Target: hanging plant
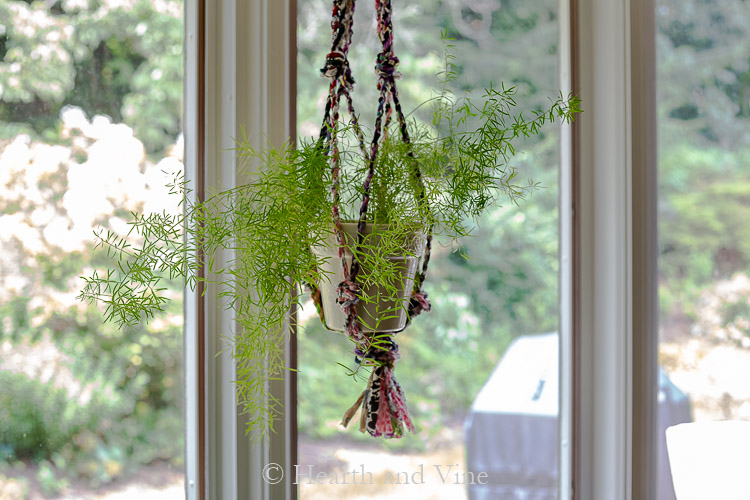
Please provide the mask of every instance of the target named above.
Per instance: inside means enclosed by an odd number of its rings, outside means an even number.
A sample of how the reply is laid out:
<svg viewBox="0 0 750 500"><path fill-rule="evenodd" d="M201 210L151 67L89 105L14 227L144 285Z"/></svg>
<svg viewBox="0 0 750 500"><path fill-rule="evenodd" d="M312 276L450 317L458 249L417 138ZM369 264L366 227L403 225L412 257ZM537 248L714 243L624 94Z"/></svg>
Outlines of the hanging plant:
<svg viewBox="0 0 750 500"><path fill-rule="evenodd" d="M333 0L332 46L321 73L331 80L320 135L297 146L253 150L244 136L237 141L237 157L261 168L244 167L249 183L216 193L203 202L191 201L186 183L177 177L171 187L182 196L183 215L133 214L131 233L139 243L102 229L97 240L119 263L104 276L92 273L79 298L106 305L106 318L123 325L138 323L153 316L167 300L159 284L164 278L183 278L191 289L201 282L218 287L218 293L235 312L240 332L230 338L236 366L238 399L249 419L248 429L260 436L272 428L283 409L267 392L268 381L282 376L286 368L283 345L288 333L287 314L292 304L301 305L302 293L290 293L295 286L306 284L327 328L345 333L352 342L359 367L371 369L366 388L341 421L346 426L361 406L360 429L374 436L398 437L415 428L408 414L406 399L394 375L394 363L399 357L394 335L405 329L416 316L432 308L424 288L434 236L455 239L468 235L480 214L502 196L516 204L536 187L533 182L519 186L516 171L509 163L519 139L538 134L542 126L557 120L568 122L580 111L578 98L559 98L529 119L516 112L516 88L487 88L478 106L468 96L457 98L446 87L455 76L451 53L446 53L441 90L433 101L433 126L421 126L405 117L397 94L398 60L395 54L390 0L376 0L377 29L382 48L376 59L379 95L375 123L369 144L359 123L352 97L354 83L347 57L352 35L354 0ZM229 249L233 257L222 270L214 267L214 255ZM347 123L341 117L342 104L349 114Z"/></svg>

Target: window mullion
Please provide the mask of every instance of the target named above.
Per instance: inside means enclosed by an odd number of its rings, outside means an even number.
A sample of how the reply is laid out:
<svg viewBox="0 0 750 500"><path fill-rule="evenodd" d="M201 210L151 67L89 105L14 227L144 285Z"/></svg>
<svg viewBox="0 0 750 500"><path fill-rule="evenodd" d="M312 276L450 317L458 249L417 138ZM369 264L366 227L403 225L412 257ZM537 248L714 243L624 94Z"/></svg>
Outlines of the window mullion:
<svg viewBox="0 0 750 500"><path fill-rule="evenodd" d="M658 466L657 457L657 438L658 338L658 293L657 174L656 71L656 37L654 0L631 0L631 41L632 177L633 273L632 299L633 329L632 388L633 398L632 417L633 453L632 490L633 498L654 498L656 494Z"/></svg>
<svg viewBox="0 0 750 500"><path fill-rule="evenodd" d="M582 99L584 111L577 128L578 168L577 220L579 232L577 241L578 319L575 343L579 362L576 383L578 411L575 431L578 460L575 482L575 499L631 499L632 455L632 299L633 229L632 224L631 85L629 0L578 0L578 59L580 89L576 89Z"/></svg>
<svg viewBox="0 0 750 500"><path fill-rule="evenodd" d="M579 283L574 354L579 358L574 385L577 397L574 443L579 458L575 478L575 499L629 499L652 498L656 493L655 439L657 370L656 355L657 290L656 281L656 165L654 0L577 0L578 24L577 65L584 112L576 126L577 168L576 222L578 231L575 276Z"/></svg>
<svg viewBox="0 0 750 500"><path fill-rule="evenodd" d="M294 61L296 52L292 30L296 29L296 19L292 18L294 0L217 0L206 3L206 185L211 188L229 189L246 182L238 173L233 140L245 133L252 147L259 148L262 140L278 146L291 139L294 128ZM206 364L207 382L206 449L206 498L254 500L297 497L290 482L286 481L273 485L263 482L262 468L271 462L278 463L284 471L291 470L295 434L290 427L296 407L293 400L295 379L291 371L283 382L268 386L271 394L285 402L284 421L269 438L254 446L245 434L246 422L238 408L235 387L235 367L224 336L236 331L235 313L225 308L215 290L208 290L204 298L206 305ZM233 256L227 251L215 255L217 268L222 268Z"/></svg>
<svg viewBox="0 0 750 500"><path fill-rule="evenodd" d="M205 483L205 432L204 417L205 399L204 394L205 364L203 360L205 355L203 313L203 303L199 289L192 290L187 288L184 297L184 358L186 445L185 450L186 500L204 500L203 490ZM203 99L204 95L204 17L205 4L203 0L187 0L185 4L185 26L184 49L185 58L184 97L185 179L196 187L189 195L193 203L202 194L204 171L204 141L205 125Z"/></svg>
<svg viewBox="0 0 750 500"><path fill-rule="evenodd" d="M559 280L559 305L560 317L559 354L560 358L559 391L559 426L560 432L559 455L559 473L558 490L560 499L571 498L574 468L573 464L574 450L573 442L574 408L573 322L574 292L574 226L575 222L573 176L572 124L561 125L559 156L560 165L559 182L559 263L560 267ZM574 75L573 56L574 0L559 0L559 78L561 93L566 96L571 93Z"/></svg>

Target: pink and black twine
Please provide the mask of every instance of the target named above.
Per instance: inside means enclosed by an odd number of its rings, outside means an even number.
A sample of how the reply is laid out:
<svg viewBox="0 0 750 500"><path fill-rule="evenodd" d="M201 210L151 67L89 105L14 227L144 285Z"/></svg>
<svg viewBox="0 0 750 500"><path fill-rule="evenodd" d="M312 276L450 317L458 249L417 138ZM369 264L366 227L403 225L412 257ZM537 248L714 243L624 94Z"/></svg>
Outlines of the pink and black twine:
<svg viewBox="0 0 750 500"><path fill-rule="evenodd" d="M393 50L392 8L390 0L375 0L378 36L383 48L377 56L375 68L378 75L378 88L380 92L373 136L368 152L354 109L351 96L354 82L347 57L351 42L355 0L333 0L332 23L332 45L321 74L331 79L320 135L320 142L331 162L334 232L345 279L337 287L337 302L345 314L346 333L357 345L355 352L357 362L373 368L366 388L352 407L345 414L341 424L346 426L361 405L360 429L376 437L401 438L406 428L414 433L414 427L409 415L404 394L394 375L394 363L399 357L397 345L389 335L378 335L376 343L361 331L356 309L361 290L356 280L361 266L357 258L363 243L370 197L370 186L374 176L379 144L385 139L392 115L395 110L403 143L410 144L406 120L401 107L396 86L398 60ZM339 211L340 197L339 189L341 164L337 136L340 102L342 97L346 99L347 110L362 153L368 167L363 187L363 197L358 219L356 247L349 266L345 257L346 244ZM431 225L427 233L427 242L421 268L416 277L408 309L408 320L431 309L426 293L422 289L430 258L432 231ZM425 190L417 160L409 148L413 180L416 186L420 214L429 221L425 198ZM319 291L312 283L312 294L320 312Z"/></svg>

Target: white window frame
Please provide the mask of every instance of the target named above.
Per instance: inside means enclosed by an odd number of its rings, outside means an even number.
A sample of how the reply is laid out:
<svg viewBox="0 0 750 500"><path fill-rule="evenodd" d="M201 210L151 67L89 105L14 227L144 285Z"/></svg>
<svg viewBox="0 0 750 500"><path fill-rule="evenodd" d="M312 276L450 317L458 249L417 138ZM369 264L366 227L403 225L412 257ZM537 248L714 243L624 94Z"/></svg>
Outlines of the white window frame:
<svg viewBox="0 0 750 500"><path fill-rule="evenodd" d="M654 436L656 375L656 277L654 10L653 0L561 0L561 85L564 92L570 88L583 99L584 112L571 129L563 130L560 219L561 223L561 444L561 497L585 500L641 500L652 498L656 492ZM294 136L295 112L296 0L186 0L186 97L185 106L186 166L188 179L198 175L197 166L205 165L205 185L234 186L238 182L233 155L228 150L243 125L251 138L265 135L276 144ZM233 318L210 293L203 298L204 322L198 325L200 298L189 292L186 298L187 492L188 500L296 498L296 491L287 480L272 488L261 480L261 469L272 461L291 471L295 460L296 417L295 379L291 377L273 390L288 402L284 430L259 447L251 448L236 406L232 359L221 353L220 333L232 327ZM197 399L202 378L197 367L200 349L204 350L205 415L199 415ZM205 120L197 125L199 95L204 95ZM202 434L205 453L200 461L197 442ZM198 82L199 64L205 59L205 78ZM201 327L205 333L205 345L199 345Z"/></svg>
<svg viewBox="0 0 750 500"><path fill-rule="evenodd" d="M296 1L289 0L187 0L185 8L185 97L186 177L191 182L229 189L243 182L237 173L233 139L241 136L243 128L255 148L264 140L279 146L294 136L296 119ZM284 380L271 385L268 390L283 402L288 411L276 433L253 447L245 433L246 422L237 405L234 381L235 367L223 335L235 331L235 316L209 288L203 296L197 291L187 291L185 314L187 420L186 492L188 500L241 499L297 499L296 488L288 480L273 485L262 480L263 466L274 462L289 472L295 460L296 410L296 379L293 372L287 372ZM230 252L215 256L219 266L231 259ZM200 396L202 391L205 411L201 413ZM292 356L291 344L287 351Z"/></svg>
<svg viewBox="0 0 750 500"><path fill-rule="evenodd" d="M597 500L642 500L654 498L656 490L656 456L655 449L657 301L656 274L656 208L655 41L653 0L574 0L577 22L575 26L578 83L573 87L583 100L584 112L575 125L576 183L577 197L573 200L574 222L577 232L573 278L569 292L574 298L573 353L575 357L573 382L574 498Z"/></svg>

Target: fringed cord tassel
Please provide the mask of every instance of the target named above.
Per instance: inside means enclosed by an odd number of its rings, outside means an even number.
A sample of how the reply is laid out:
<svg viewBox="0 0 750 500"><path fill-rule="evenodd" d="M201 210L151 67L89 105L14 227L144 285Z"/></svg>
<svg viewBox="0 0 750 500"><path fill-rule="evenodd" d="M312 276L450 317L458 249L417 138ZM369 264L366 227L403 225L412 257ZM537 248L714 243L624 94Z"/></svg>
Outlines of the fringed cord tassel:
<svg viewBox="0 0 750 500"><path fill-rule="evenodd" d="M394 363L399 357L397 344L388 338L385 348L371 348L366 355L357 354L362 357L362 365L373 367L366 390L360 395L357 401L344 415L341 424L346 427L356 412L357 408L361 406L362 412L360 423L360 431L366 431L374 437L399 438L403 436L406 430L416 432L408 411L404 393L394 374Z"/></svg>
<svg viewBox="0 0 750 500"><path fill-rule="evenodd" d="M396 80L400 75L396 69L399 62L393 51L393 29L391 17L392 12L390 0L375 0L377 16L377 29L382 48L376 62L380 95L371 148L368 152L354 112L350 94L354 83L347 58L352 32L352 25L355 0L333 0L332 46L322 73L331 80L320 137L321 143L325 143L331 162L334 233L337 241L344 279L337 287L337 301L345 316L345 327L348 335L358 346L355 352L363 365L373 367L367 388L352 407L347 410L342 420L344 427L350 422L358 407L362 407L360 431L366 430L374 437L400 438L406 430L415 431L409 415L404 394L393 373L395 361L399 358L397 345L387 336L384 341L379 338L376 346L372 345L372 339L366 336L360 327L356 307L360 299L360 291L357 281L360 264L357 257L362 246L370 197L369 189L373 178L381 133L385 138L394 108L397 115L404 142L410 143L405 120L396 91ZM349 269L345 256L345 244L339 210L340 161L336 135L339 118L339 104L342 97L346 99L355 127L361 150L368 165L368 172L363 185L363 197L358 220L357 239ZM422 285L429 261L432 230L430 226L422 269L412 293L408 313L409 320L420 313L432 309ZM414 159L414 178L421 187L416 194L422 207L425 196L418 164ZM319 298L313 293L313 299L319 304Z"/></svg>

